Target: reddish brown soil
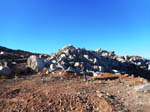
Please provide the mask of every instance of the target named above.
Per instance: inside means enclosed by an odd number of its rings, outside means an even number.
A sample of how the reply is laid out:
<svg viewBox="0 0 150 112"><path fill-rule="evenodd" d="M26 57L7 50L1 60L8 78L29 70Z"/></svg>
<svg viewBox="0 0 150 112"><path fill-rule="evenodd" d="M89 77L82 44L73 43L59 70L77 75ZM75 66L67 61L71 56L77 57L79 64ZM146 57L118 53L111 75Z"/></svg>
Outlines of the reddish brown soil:
<svg viewBox="0 0 150 112"><path fill-rule="evenodd" d="M114 74L110 74L106 73L102 75L95 77L88 77L88 81L83 81L83 77L76 74L71 73L62 71L56 71L52 74L47 75L42 72L34 76L30 76L12 79L6 79L0 80L0 111L3 112L149 112L150 108L150 93L139 93L135 91L134 87L147 83L141 80L138 76L137 78L130 76L126 75Z"/></svg>

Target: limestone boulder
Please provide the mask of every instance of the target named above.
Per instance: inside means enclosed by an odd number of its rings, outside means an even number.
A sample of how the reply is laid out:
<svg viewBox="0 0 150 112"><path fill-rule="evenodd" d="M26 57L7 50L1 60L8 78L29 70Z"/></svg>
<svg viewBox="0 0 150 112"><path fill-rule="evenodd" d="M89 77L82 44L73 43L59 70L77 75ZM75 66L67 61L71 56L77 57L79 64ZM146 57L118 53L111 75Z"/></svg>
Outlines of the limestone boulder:
<svg viewBox="0 0 150 112"><path fill-rule="evenodd" d="M37 72L41 71L44 67L45 66L44 59L40 58L36 57L38 56L32 55L28 58L27 62L27 66L33 70L33 71Z"/></svg>
<svg viewBox="0 0 150 112"><path fill-rule="evenodd" d="M139 87L137 87L135 88L137 92L146 92L150 91L150 84L145 84L147 85L143 85Z"/></svg>
<svg viewBox="0 0 150 112"><path fill-rule="evenodd" d="M80 63L79 62L75 62L74 65L74 67L79 67L80 65Z"/></svg>

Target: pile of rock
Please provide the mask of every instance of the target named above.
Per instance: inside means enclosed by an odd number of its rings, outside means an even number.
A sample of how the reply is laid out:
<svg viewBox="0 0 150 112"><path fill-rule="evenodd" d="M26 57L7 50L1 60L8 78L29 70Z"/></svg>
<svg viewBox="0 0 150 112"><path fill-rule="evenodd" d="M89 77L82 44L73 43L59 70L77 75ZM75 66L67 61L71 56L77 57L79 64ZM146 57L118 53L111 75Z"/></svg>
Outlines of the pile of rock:
<svg viewBox="0 0 150 112"><path fill-rule="evenodd" d="M89 51L85 49L81 49L79 48L77 49L71 45L67 46L60 50L55 54L51 56L51 57L47 59L49 63L49 70L50 72L56 70L60 70L71 71L79 74L83 72L83 71L90 75L99 74L102 72L104 72L104 68L100 63L98 57L91 51ZM81 63L84 67L84 69L80 67Z"/></svg>
<svg viewBox="0 0 150 112"><path fill-rule="evenodd" d="M3 74L30 74L28 73L32 71L32 73L38 72L42 70L43 68L47 69L47 73L54 72L52 71L58 70L69 71L74 72L78 74L82 74L84 72L89 75L93 75L95 76L100 74L104 72L113 73L129 74L137 76L141 76L145 78L150 79L150 60L137 56L117 56L114 51L108 51L110 52L101 49L95 50L87 50L83 48L76 48L72 45L68 45L62 49L58 50L58 52L54 54L48 55L40 54L36 54L24 51L18 50L13 50L5 48L0 46L0 75ZM3 64L6 63L8 64Z"/></svg>
<svg viewBox="0 0 150 112"><path fill-rule="evenodd" d="M78 48L73 47L75 46L69 45L65 47L57 52L58 53L53 54L47 58L44 59L42 58L33 57L35 58L33 59L30 56L29 60L31 59L33 61L29 61L29 62L28 66L34 70L38 72L39 71L43 68L46 67L50 73L51 72L57 70L61 70L74 72L80 74L83 72L84 72L89 75L95 75L93 76L100 74L104 72L114 73L129 74L133 74L136 76L140 75L146 78L150 76L147 75L150 73L150 60L145 59L141 57L135 56L115 56L117 55L113 52L115 51L110 51L110 52L99 49L95 51L93 50L89 50ZM84 66L84 70L80 65L82 64Z"/></svg>

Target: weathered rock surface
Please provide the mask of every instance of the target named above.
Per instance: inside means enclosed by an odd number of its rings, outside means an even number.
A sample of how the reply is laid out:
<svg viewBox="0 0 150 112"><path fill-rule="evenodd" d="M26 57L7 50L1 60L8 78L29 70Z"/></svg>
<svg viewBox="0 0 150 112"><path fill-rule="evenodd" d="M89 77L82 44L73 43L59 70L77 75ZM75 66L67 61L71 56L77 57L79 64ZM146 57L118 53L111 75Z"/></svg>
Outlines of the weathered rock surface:
<svg viewBox="0 0 150 112"><path fill-rule="evenodd" d="M37 56L33 55L29 57L27 61L27 66L29 67L34 71L38 72L44 68L45 64L44 63L44 59L38 58Z"/></svg>
<svg viewBox="0 0 150 112"><path fill-rule="evenodd" d="M137 92L146 92L150 91L150 84L146 84L146 85L141 86L137 88L136 89Z"/></svg>

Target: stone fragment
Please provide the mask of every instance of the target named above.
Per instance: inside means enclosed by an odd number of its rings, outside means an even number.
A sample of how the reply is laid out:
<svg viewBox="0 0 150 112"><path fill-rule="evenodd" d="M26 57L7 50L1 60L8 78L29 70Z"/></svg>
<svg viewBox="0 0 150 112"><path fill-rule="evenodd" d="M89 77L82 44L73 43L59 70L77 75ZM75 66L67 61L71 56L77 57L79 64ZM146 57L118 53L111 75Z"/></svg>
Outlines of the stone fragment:
<svg viewBox="0 0 150 112"><path fill-rule="evenodd" d="M116 74L120 72L119 71L114 69L111 71Z"/></svg>
<svg viewBox="0 0 150 112"><path fill-rule="evenodd" d="M56 69L56 64L51 64L50 66L50 70L52 70Z"/></svg>
<svg viewBox="0 0 150 112"><path fill-rule="evenodd" d="M96 64L98 63L98 60L95 58L94 57L93 63Z"/></svg>
<svg viewBox="0 0 150 112"><path fill-rule="evenodd" d="M74 67L79 67L80 63L79 62L75 62Z"/></svg>
<svg viewBox="0 0 150 112"><path fill-rule="evenodd" d="M150 63L148 66L148 71L150 71Z"/></svg>
<svg viewBox="0 0 150 112"><path fill-rule="evenodd" d="M88 60L89 58L89 56L88 55L84 55L82 56Z"/></svg>
<svg viewBox="0 0 150 112"><path fill-rule="evenodd" d="M103 66L99 66L99 72L104 72L105 71Z"/></svg>
<svg viewBox="0 0 150 112"><path fill-rule="evenodd" d="M61 54L60 57L61 58L65 58L67 56L65 54Z"/></svg>
<svg viewBox="0 0 150 112"><path fill-rule="evenodd" d="M57 61L56 60L52 60L52 63L56 63Z"/></svg>

